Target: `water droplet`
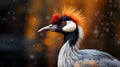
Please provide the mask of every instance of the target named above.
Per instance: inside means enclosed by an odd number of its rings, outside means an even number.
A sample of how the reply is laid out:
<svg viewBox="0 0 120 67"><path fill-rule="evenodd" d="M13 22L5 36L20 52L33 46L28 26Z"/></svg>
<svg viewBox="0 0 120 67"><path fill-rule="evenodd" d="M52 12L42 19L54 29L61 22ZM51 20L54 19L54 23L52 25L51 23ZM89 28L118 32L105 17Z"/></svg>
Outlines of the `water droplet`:
<svg viewBox="0 0 120 67"><path fill-rule="evenodd" d="M104 13L103 15L102 13L102 17L105 17Z"/></svg>
<svg viewBox="0 0 120 67"><path fill-rule="evenodd" d="M1 65L1 67L3 67L5 63L2 62Z"/></svg>
<svg viewBox="0 0 120 67"><path fill-rule="evenodd" d="M104 25L103 21L101 24L102 25Z"/></svg>
<svg viewBox="0 0 120 67"><path fill-rule="evenodd" d="M117 40L117 43L120 44L120 40Z"/></svg>
<svg viewBox="0 0 120 67"><path fill-rule="evenodd" d="M94 34L98 34L99 32L96 28L94 31Z"/></svg>
<svg viewBox="0 0 120 67"><path fill-rule="evenodd" d="M46 20L50 20L50 16L46 16Z"/></svg>
<svg viewBox="0 0 120 67"><path fill-rule="evenodd" d="M95 37L98 37L98 35L95 35Z"/></svg>
<svg viewBox="0 0 120 67"><path fill-rule="evenodd" d="M13 0L13 2L16 2L16 0Z"/></svg>
<svg viewBox="0 0 120 67"><path fill-rule="evenodd" d="M103 29L106 29L105 25L104 27L103 25Z"/></svg>
<svg viewBox="0 0 120 67"><path fill-rule="evenodd" d="M34 31L32 34L33 35L35 35Z"/></svg>
<svg viewBox="0 0 120 67"><path fill-rule="evenodd" d="M33 13L33 10L32 9L28 9L28 13L31 14Z"/></svg>
<svg viewBox="0 0 120 67"><path fill-rule="evenodd" d="M110 22L112 26L113 24L112 20L111 22Z"/></svg>
<svg viewBox="0 0 120 67"><path fill-rule="evenodd" d="M99 13L99 11L96 12Z"/></svg>
<svg viewBox="0 0 120 67"><path fill-rule="evenodd" d="M113 36L114 34L115 33L110 34Z"/></svg>
<svg viewBox="0 0 120 67"><path fill-rule="evenodd" d="M99 14L95 13L95 17L96 16Z"/></svg>
<svg viewBox="0 0 120 67"><path fill-rule="evenodd" d="M113 4L113 7L117 7L116 3L114 6Z"/></svg>
<svg viewBox="0 0 120 67"><path fill-rule="evenodd" d="M107 2L108 1L105 1L105 5Z"/></svg>
<svg viewBox="0 0 120 67"><path fill-rule="evenodd" d="M106 28L106 32L109 32L109 28Z"/></svg>
<svg viewBox="0 0 120 67"><path fill-rule="evenodd" d="M44 36L44 33L40 33L40 36Z"/></svg>
<svg viewBox="0 0 120 67"><path fill-rule="evenodd" d="M109 26L109 23L106 23L106 26Z"/></svg>
<svg viewBox="0 0 120 67"><path fill-rule="evenodd" d="M113 11L111 11L110 14L110 16L113 16Z"/></svg>
<svg viewBox="0 0 120 67"><path fill-rule="evenodd" d="M101 34L101 37L105 36L103 35L105 34Z"/></svg>
<svg viewBox="0 0 120 67"><path fill-rule="evenodd" d="M95 26L96 30L98 27L99 26Z"/></svg>
<svg viewBox="0 0 120 67"><path fill-rule="evenodd" d="M111 3L109 6L110 7L112 7Z"/></svg>
<svg viewBox="0 0 120 67"><path fill-rule="evenodd" d="M4 21L7 19L5 18L1 19Z"/></svg>
<svg viewBox="0 0 120 67"><path fill-rule="evenodd" d="M12 19L15 20L17 18L14 16L12 16Z"/></svg>
<svg viewBox="0 0 120 67"><path fill-rule="evenodd" d="M118 37L114 36L114 40L115 39Z"/></svg>
<svg viewBox="0 0 120 67"><path fill-rule="evenodd" d="M29 55L30 59L34 59L34 55L30 55L30 57Z"/></svg>
<svg viewBox="0 0 120 67"><path fill-rule="evenodd" d="M33 45L33 49L35 46L37 45Z"/></svg>
<svg viewBox="0 0 120 67"><path fill-rule="evenodd" d="M25 20L28 20L28 17L25 17Z"/></svg>
<svg viewBox="0 0 120 67"><path fill-rule="evenodd" d="M115 36L118 36L118 34L115 34Z"/></svg>
<svg viewBox="0 0 120 67"><path fill-rule="evenodd" d="M98 2L98 0L95 1Z"/></svg>
<svg viewBox="0 0 120 67"><path fill-rule="evenodd" d="M109 1L109 3L112 3L114 1L110 0Z"/></svg>
<svg viewBox="0 0 120 67"><path fill-rule="evenodd" d="M38 20L36 19L38 18L34 18L34 21Z"/></svg>
<svg viewBox="0 0 120 67"><path fill-rule="evenodd" d="M12 15L15 15L15 12L12 12Z"/></svg>
<svg viewBox="0 0 120 67"><path fill-rule="evenodd" d="M59 38L57 39L61 41L61 37L57 37Z"/></svg>
<svg viewBox="0 0 120 67"><path fill-rule="evenodd" d="M11 24L11 22L8 23Z"/></svg>
<svg viewBox="0 0 120 67"><path fill-rule="evenodd" d="M8 11L8 14L10 14L10 11Z"/></svg>
<svg viewBox="0 0 120 67"><path fill-rule="evenodd" d="M10 41L13 42L14 40L15 39L11 38Z"/></svg>

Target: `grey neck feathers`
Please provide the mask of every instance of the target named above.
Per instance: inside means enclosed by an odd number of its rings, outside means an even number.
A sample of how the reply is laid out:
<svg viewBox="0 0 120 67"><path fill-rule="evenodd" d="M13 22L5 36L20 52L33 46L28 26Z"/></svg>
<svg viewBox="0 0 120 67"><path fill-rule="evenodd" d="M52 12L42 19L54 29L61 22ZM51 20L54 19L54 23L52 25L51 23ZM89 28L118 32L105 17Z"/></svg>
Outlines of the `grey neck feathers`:
<svg viewBox="0 0 120 67"><path fill-rule="evenodd" d="M75 40L75 43L71 45L70 44L71 39L69 39L69 40L65 42L60 51L58 58L58 67L74 67L71 65L75 65L73 64L78 58L78 54L81 41L83 37L83 31L81 27L78 27L78 31L77 29L78 33L78 38L76 42Z"/></svg>

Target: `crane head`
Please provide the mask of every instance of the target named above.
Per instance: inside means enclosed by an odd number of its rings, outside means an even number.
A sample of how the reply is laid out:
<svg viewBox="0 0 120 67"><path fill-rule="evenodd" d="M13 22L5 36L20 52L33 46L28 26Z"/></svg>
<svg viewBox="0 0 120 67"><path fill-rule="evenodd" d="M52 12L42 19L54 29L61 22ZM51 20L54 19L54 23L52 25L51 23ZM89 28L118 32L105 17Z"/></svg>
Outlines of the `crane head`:
<svg viewBox="0 0 120 67"><path fill-rule="evenodd" d="M69 33L76 31L76 28L77 30L78 26L85 27L82 25L84 25L83 21L84 23L84 17L82 16L80 11L75 9L76 8L67 8L65 7L61 10L63 11L59 13L55 12L52 16L51 20L50 21L50 25L44 27L38 30L38 32L49 30L52 31L62 33L62 34Z"/></svg>

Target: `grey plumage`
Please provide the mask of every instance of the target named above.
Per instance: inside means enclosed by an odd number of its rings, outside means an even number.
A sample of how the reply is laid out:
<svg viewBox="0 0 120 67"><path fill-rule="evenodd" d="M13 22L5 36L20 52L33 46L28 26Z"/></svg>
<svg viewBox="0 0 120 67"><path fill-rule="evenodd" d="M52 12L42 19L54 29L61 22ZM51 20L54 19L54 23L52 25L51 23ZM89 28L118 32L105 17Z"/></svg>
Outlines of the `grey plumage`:
<svg viewBox="0 0 120 67"><path fill-rule="evenodd" d="M107 53L100 51L89 49L81 50L77 49L79 48L79 43L81 42L82 38L80 38L84 35L81 36L80 32L79 35L78 42L77 40L74 46L70 46L69 44L69 40L64 44L60 51L58 59L58 67L74 67L75 62L78 61L79 63L88 62L92 60L94 60L96 63L98 67L120 67L120 61L119 61L115 58ZM97 66L92 66L89 64L86 66L85 67L95 67ZM79 31L82 31L80 28L79 26ZM81 66L83 67L85 66Z"/></svg>

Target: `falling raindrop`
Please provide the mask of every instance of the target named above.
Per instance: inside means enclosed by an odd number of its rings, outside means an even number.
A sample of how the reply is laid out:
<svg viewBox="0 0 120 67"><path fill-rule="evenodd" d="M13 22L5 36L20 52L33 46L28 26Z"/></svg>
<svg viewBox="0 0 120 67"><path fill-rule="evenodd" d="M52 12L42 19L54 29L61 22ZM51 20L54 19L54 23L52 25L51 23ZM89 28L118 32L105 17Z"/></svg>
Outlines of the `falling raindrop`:
<svg viewBox="0 0 120 67"><path fill-rule="evenodd" d="M99 22L101 22L101 19L98 19Z"/></svg>
<svg viewBox="0 0 120 67"><path fill-rule="evenodd" d="M109 28L106 28L106 32L109 32Z"/></svg>
<svg viewBox="0 0 120 67"><path fill-rule="evenodd" d="M32 14L33 12L33 10L29 8L28 10L28 14Z"/></svg>
<svg viewBox="0 0 120 67"><path fill-rule="evenodd" d="M5 19L7 18L3 18L3 21L7 20Z"/></svg>
<svg viewBox="0 0 120 67"><path fill-rule="evenodd" d="M15 15L15 12L12 12L12 15Z"/></svg>
<svg viewBox="0 0 120 67"><path fill-rule="evenodd" d="M106 26L109 26L109 23L106 23Z"/></svg>
<svg viewBox="0 0 120 67"><path fill-rule="evenodd" d="M94 31L94 34L98 34L99 32L96 28Z"/></svg>
<svg viewBox="0 0 120 67"><path fill-rule="evenodd" d="M114 3L113 7L117 7L116 3L115 5Z"/></svg>
<svg viewBox="0 0 120 67"><path fill-rule="evenodd" d="M117 43L120 44L120 40L117 40Z"/></svg>
<svg viewBox="0 0 120 67"><path fill-rule="evenodd" d="M115 34L116 37L118 37L118 34Z"/></svg>
<svg viewBox="0 0 120 67"><path fill-rule="evenodd" d="M8 23L11 24L11 22Z"/></svg>
<svg viewBox="0 0 120 67"><path fill-rule="evenodd" d="M109 3L112 3L114 1L110 0L109 1Z"/></svg>
<svg viewBox="0 0 120 67"><path fill-rule="evenodd" d="M34 18L34 21L38 20L36 19L38 18Z"/></svg>
<svg viewBox="0 0 120 67"><path fill-rule="evenodd" d="M34 36L35 34L33 31L32 35Z"/></svg>
<svg viewBox="0 0 120 67"><path fill-rule="evenodd" d="M106 29L105 25L104 27L103 25L103 29Z"/></svg>
<svg viewBox="0 0 120 67"><path fill-rule="evenodd" d="M95 37L98 37L98 35L95 35Z"/></svg>
<svg viewBox="0 0 120 67"><path fill-rule="evenodd" d="M118 37L114 36L114 40L115 39Z"/></svg>
<svg viewBox="0 0 120 67"><path fill-rule="evenodd" d="M8 11L8 14L10 14L10 11Z"/></svg>
<svg viewBox="0 0 120 67"><path fill-rule="evenodd" d="M34 59L34 55L31 54L29 57L31 58L29 59Z"/></svg>
<svg viewBox="0 0 120 67"><path fill-rule="evenodd" d="M40 33L40 36L44 36L44 33Z"/></svg>
<svg viewBox="0 0 120 67"><path fill-rule="evenodd" d="M104 25L103 21L101 24L102 25Z"/></svg>
<svg viewBox="0 0 120 67"><path fill-rule="evenodd" d="M102 17L105 17L104 13L103 15L102 13Z"/></svg>
<svg viewBox="0 0 120 67"><path fill-rule="evenodd" d="M11 38L10 41L13 42L14 40L15 39Z"/></svg>
<svg viewBox="0 0 120 67"><path fill-rule="evenodd" d="M114 36L114 33L110 34L113 36Z"/></svg>
<svg viewBox="0 0 120 67"><path fill-rule="evenodd" d="M37 45L33 45L33 49L35 46Z"/></svg>
<svg viewBox="0 0 120 67"><path fill-rule="evenodd" d="M2 62L1 65L1 67L4 67L4 64L6 63Z"/></svg>
<svg viewBox="0 0 120 67"><path fill-rule="evenodd" d="M16 0L13 0L13 2L16 2Z"/></svg>
<svg viewBox="0 0 120 67"><path fill-rule="evenodd" d="M17 18L14 16L12 16L12 19L15 20Z"/></svg>
<svg viewBox="0 0 120 67"><path fill-rule="evenodd" d="M98 2L98 0L95 1Z"/></svg>
<svg viewBox="0 0 120 67"><path fill-rule="evenodd" d="M113 11L111 11L110 14L110 16L113 16Z"/></svg>
<svg viewBox="0 0 120 67"><path fill-rule="evenodd" d="M105 5L107 2L108 1L105 1Z"/></svg>
<svg viewBox="0 0 120 67"><path fill-rule="evenodd" d="M112 26L113 24L112 20L111 22L110 22Z"/></svg>
<svg viewBox="0 0 120 67"><path fill-rule="evenodd" d="M28 20L28 17L25 17L25 20Z"/></svg>
<svg viewBox="0 0 120 67"><path fill-rule="evenodd" d="M99 14L95 13L95 17L96 16Z"/></svg>
<svg viewBox="0 0 120 67"><path fill-rule="evenodd" d="M61 40L61 37L56 38L59 40Z"/></svg>
<svg viewBox="0 0 120 67"><path fill-rule="evenodd" d="M112 7L111 3L109 6L110 7Z"/></svg>
<svg viewBox="0 0 120 67"><path fill-rule="evenodd" d="M99 11L96 12L99 13Z"/></svg>
<svg viewBox="0 0 120 67"><path fill-rule="evenodd" d="M96 30L98 27L99 26L95 26Z"/></svg>
<svg viewBox="0 0 120 67"><path fill-rule="evenodd" d="M103 35L105 34L101 34L101 37L105 36Z"/></svg>
<svg viewBox="0 0 120 67"><path fill-rule="evenodd" d="M46 16L46 20L50 20L50 16Z"/></svg>

